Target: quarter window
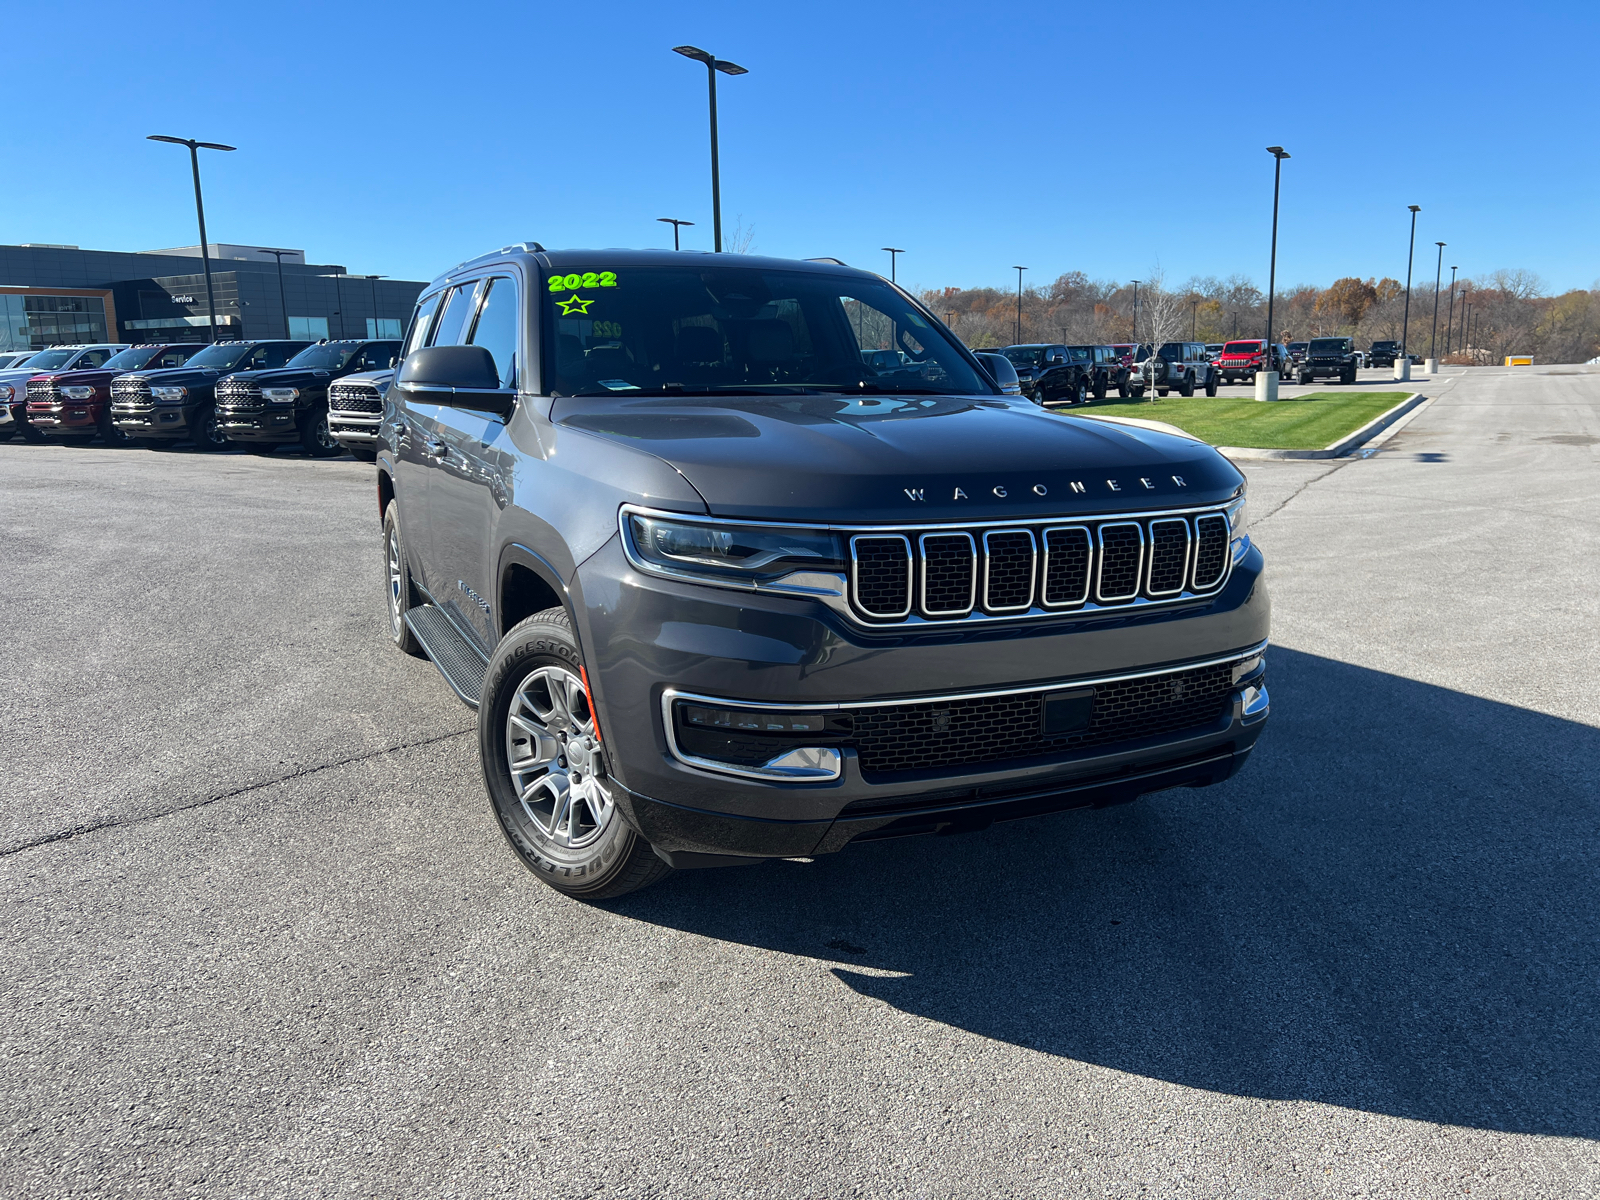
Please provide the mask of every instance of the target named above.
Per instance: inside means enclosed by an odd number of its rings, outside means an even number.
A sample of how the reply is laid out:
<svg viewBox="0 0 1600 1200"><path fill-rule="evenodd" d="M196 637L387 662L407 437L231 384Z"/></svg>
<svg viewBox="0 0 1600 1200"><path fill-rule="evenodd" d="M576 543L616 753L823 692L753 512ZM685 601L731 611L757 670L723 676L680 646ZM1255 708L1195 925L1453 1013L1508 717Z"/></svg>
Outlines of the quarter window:
<svg viewBox="0 0 1600 1200"><path fill-rule="evenodd" d="M407 355L425 344L428 331L442 293L435 293L420 300L413 318L411 329L404 351Z"/></svg>
<svg viewBox="0 0 1600 1200"><path fill-rule="evenodd" d="M489 350L499 373L501 388L517 387L518 306L515 280L507 277L497 277L488 281L488 289L469 343Z"/></svg>

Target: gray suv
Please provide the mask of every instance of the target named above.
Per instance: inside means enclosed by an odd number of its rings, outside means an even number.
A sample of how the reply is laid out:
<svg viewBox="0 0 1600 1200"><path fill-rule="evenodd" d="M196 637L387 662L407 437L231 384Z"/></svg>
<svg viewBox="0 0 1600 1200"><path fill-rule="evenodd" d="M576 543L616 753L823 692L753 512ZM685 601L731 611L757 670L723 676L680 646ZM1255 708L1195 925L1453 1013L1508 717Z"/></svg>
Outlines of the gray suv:
<svg viewBox="0 0 1600 1200"><path fill-rule="evenodd" d="M1264 660L1270 615L1261 555L1244 530L1245 479L1207 444L1145 423L1050 412L1002 390L931 312L887 280L834 263L656 251L557 251L522 243L458 266L422 292L377 429L377 487L392 641L403 651L427 655L478 717L479 758L492 812L520 861L556 889L591 900L619 895L680 869L833 853L856 841L983 828L998 820L1129 801L1151 791L1218 784L1242 767L1268 717Z"/></svg>
<svg viewBox="0 0 1600 1200"><path fill-rule="evenodd" d="M1165 396L1173 389L1186 397L1193 396L1197 388L1203 389L1206 395L1212 397L1217 396L1220 377L1218 369L1213 365L1205 344L1197 342L1169 342L1161 345L1156 354L1143 365L1143 373L1146 386L1154 389L1159 396Z"/></svg>

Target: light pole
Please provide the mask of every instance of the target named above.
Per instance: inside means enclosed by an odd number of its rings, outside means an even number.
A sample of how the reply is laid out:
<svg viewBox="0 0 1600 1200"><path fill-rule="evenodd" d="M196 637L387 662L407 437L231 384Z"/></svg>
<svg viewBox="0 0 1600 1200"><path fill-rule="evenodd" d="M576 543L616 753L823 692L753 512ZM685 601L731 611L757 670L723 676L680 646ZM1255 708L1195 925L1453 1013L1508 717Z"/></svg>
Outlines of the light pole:
<svg viewBox="0 0 1600 1200"><path fill-rule="evenodd" d="M280 288L280 301L281 313L284 324L284 338L289 337L289 323L286 304L286 298L284 280L282 269L282 255L287 254L298 253L292 250L258 249L260 253L273 255L276 259L278 280Z"/></svg>
<svg viewBox="0 0 1600 1200"><path fill-rule="evenodd" d="M680 250L679 239L679 227L687 225L692 226L695 222L674 218L657 218L658 222L667 223L673 225L674 247L675 252Z"/></svg>
<svg viewBox="0 0 1600 1200"><path fill-rule="evenodd" d="M1018 283L1016 317L1016 329L1015 344L1021 344L1022 304L1022 294L1023 290L1022 273L1028 268L1024 266L1014 266L1018 273Z"/></svg>
<svg viewBox="0 0 1600 1200"><path fill-rule="evenodd" d="M373 312L373 339L381 337L379 330L379 313L376 288L376 281L387 276L369 274L364 277L369 280L371 291L371 296Z"/></svg>
<svg viewBox="0 0 1600 1200"><path fill-rule="evenodd" d="M720 72L732 76L747 74L747 69L730 62L718 59L708 52L693 46L679 46L673 48L674 52L705 64L708 70L712 192L714 231L714 250L719 254L722 250L720 203L720 181L719 172L716 73Z"/></svg>
<svg viewBox="0 0 1600 1200"><path fill-rule="evenodd" d="M1198 299L1192 301L1192 317L1191 340L1197 340L1197 319Z"/></svg>
<svg viewBox="0 0 1600 1200"><path fill-rule="evenodd" d="M210 339L214 344L216 340L216 309L204 215L198 160L197 148L205 148L228 152L234 151L237 147L163 135L148 135L147 140L183 145L190 151L200 238L200 247L207 292Z"/></svg>
<svg viewBox="0 0 1600 1200"><path fill-rule="evenodd" d="M1408 264L1401 346L1401 363L1396 368L1394 376L1396 380L1410 380L1410 363L1408 345L1409 304L1414 253L1414 242L1416 215L1420 210L1420 206L1408 205L1411 214L1411 229L1408 253Z"/></svg>
<svg viewBox="0 0 1600 1200"><path fill-rule="evenodd" d="M1435 243L1438 248L1438 260L1436 266L1436 281L1431 340L1430 341L1430 353L1426 367L1426 372L1431 375L1437 373L1436 343L1437 339L1437 304L1439 296L1442 276L1442 252L1447 244L1441 241Z"/></svg>
<svg viewBox="0 0 1600 1200"><path fill-rule="evenodd" d="M896 282L896 269L897 257L899 253L905 253L903 249L888 247L880 248L891 254L891 283Z"/></svg>
<svg viewBox="0 0 1600 1200"><path fill-rule="evenodd" d="M1267 369L1256 376L1256 400L1276 400L1278 391L1278 373L1273 367L1272 358L1275 287L1275 267L1281 173L1281 162L1291 156L1280 146L1273 146L1265 149L1275 157L1274 193L1269 271L1269 298L1266 332L1266 345L1263 364Z"/></svg>
<svg viewBox="0 0 1600 1200"><path fill-rule="evenodd" d="M1132 334L1131 339L1134 345L1134 349L1131 357L1137 361L1139 349L1137 323L1139 310L1138 287L1141 281L1132 279L1133 292Z"/></svg>
<svg viewBox="0 0 1600 1200"><path fill-rule="evenodd" d="M1447 316L1447 357L1451 355L1453 324L1454 296L1456 281L1456 274L1458 269L1456 265L1452 265L1452 280L1449 305Z"/></svg>

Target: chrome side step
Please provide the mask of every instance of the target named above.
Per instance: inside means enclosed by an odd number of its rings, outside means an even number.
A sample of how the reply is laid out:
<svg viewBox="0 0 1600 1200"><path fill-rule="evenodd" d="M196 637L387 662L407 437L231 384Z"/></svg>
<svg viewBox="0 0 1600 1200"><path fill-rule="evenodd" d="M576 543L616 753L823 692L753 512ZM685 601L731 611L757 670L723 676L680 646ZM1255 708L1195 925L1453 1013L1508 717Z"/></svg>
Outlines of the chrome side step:
<svg viewBox="0 0 1600 1200"><path fill-rule="evenodd" d="M425 604L406 611L404 619L423 649L452 689L469 707L478 707L488 662L476 646L460 633L441 609L429 604Z"/></svg>

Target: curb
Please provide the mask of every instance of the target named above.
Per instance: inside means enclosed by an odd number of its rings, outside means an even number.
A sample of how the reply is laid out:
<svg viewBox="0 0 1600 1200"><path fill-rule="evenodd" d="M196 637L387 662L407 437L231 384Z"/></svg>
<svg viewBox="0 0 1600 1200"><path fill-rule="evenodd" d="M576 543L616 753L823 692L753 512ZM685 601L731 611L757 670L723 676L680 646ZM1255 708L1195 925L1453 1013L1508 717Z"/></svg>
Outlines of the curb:
<svg viewBox="0 0 1600 1200"><path fill-rule="evenodd" d="M1321 450L1268 449L1264 448L1220 446L1215 448L1227 458L1254 461L1289 460L1316 460L1340 457L1348 454L1428 402L1430 398L1420 393L1413 393L1404 400L1337 442Z"/></svg>

